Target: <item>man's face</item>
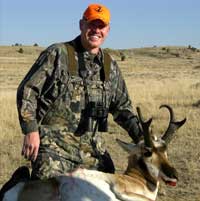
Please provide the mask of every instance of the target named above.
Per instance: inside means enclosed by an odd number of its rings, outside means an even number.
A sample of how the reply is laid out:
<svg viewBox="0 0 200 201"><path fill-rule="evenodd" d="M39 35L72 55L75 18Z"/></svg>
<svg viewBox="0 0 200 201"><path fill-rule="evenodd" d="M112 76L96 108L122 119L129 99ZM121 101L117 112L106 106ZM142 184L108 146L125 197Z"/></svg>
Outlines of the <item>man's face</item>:
<svg viewBox="0 0 200 201"><path fill-rule="evenodd" d="M94 49L99 49L99 48L102 44L106 38L109 32L110 28L110 26L109 25L105 25L101 20L96 20L89 22L85 21L87 20L82 19L80 22L81 37L82 45L89 51L96 50Z"/></svg>

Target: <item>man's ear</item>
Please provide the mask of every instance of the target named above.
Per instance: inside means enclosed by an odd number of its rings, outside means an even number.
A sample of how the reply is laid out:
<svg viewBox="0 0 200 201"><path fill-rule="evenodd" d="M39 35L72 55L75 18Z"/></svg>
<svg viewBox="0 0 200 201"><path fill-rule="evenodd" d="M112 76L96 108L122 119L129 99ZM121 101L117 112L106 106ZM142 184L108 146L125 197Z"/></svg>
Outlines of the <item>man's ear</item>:
<svg viewBox="0 0 200 201"><path fill-rule="evenodd" d="M79 28L82 32L83 24L83 19L80 19L79 22Z"/></svg>
<svg viewBox="0 0 200 201"><path fill-rule="evenodd" d="M108 31L110 32L110 24L109 27Z"/></svg>

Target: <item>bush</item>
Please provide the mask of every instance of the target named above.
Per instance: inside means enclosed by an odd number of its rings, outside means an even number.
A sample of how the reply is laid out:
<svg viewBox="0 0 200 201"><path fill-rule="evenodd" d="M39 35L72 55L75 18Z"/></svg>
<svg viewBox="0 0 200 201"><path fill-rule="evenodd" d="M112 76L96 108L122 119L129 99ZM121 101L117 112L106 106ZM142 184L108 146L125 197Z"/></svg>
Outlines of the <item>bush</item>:
<svg viewBox="0 0 200 201"><path fill-rule="evenodd" d="M20 53L24 53L24 52L23 48L21 48L17 51Z"/></svg>
<svg viewBox="0 0 200 201"><path fill-rule="evenodd" d="M188 49L189 49L194 52L198 51L197 50L197 48L193 47L190 45L188 45Z"/></svg>
<svg viewBox="0 0 200 201"><path fill-rule="evenodd" d="M121 61L125 61L126 57L124 53L120 52Z"/></svg>

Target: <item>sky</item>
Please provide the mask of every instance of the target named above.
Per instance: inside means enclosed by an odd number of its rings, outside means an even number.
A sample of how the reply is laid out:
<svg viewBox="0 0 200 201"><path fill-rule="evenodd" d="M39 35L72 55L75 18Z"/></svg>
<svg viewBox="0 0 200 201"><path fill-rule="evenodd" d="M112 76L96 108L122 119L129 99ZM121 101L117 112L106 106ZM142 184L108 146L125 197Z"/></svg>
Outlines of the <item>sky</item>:
<svg viewBox="0 0 200 201"><path fill-rule="evenodd" d="M80 33L79 26L79 21L82 17L84 11L90 3L100 3L105 5L110 9L111 15L111 29L108 37L103 46L107 48L122 49L142 47L163 46L186 46L190 45L194 47L200 48L200 0L98 0L94 1L88 0L31 0L0 0L0 45L11 45L17 43L25 45L33 45L35 42L41 46L46 47L54 43L68 41L73 39Z"/></svg>

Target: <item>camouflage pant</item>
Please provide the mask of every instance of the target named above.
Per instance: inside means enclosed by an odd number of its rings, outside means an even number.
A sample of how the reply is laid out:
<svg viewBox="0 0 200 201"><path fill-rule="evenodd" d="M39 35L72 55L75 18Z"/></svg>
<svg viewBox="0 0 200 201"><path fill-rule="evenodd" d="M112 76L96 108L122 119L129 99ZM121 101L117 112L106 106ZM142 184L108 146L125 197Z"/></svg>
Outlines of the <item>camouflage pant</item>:
<svg viewBox="0 0 200 201"><path fill-rule="evenodd" d="M36 161L32 163L32 178L34 179L38 178L43 179L51 177L69 172L80 166L83 167L93 169L101 169L104 165L100 163L105 163L101 159L105 152L104 145L101 135L97 134L93 140L91 141L92 137L92 133L86 133L80 137L76 137L73 133L67 132L66 128L58 128L50 127L45 127L41 127L40 132L41 139L39 152ZM91 142L95 142L96 151L94 150L94 146L92 146Z"/></svg>

